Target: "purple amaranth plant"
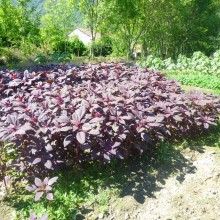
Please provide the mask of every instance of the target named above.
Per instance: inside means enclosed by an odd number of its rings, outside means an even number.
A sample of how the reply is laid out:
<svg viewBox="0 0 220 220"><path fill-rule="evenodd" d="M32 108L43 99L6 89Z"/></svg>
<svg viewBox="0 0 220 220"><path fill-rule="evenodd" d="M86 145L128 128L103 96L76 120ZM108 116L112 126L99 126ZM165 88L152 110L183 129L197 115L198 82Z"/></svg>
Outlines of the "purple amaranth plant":
<svg viewBox="0 0 220 220"><path fill-rule="evenodd" d="M48 214L44 214L43 216L39 217L35 214L31 213L33 214L31 214L29 219L32 220L47 220L49 216Z"/></svg>
<svg viewBox="0 0 220 220"><path fill-rule="evenodd" d="M197 125L203 125L205 129L208 129L210 125L216 125L215 119L213 117L207 116L201 116L197 118L197 123L196 121Z"/></svg>
<svg viewBox="0 0 220 220"><path fill-rule="evenodd" d="M7 123L7 126L2 126L0 129L0 138L5 141L9 140L13 140L17 138L17 136L24 134L25 134L29 131L33 130L33 129L29 123L26 123L22 125L19 121L19 115L17 115L16 113L11 115L7 114L5 122ZM0 123L1 125L1 121Z"/></svg>
<svg viewBox="0 0 220 220"><path fill-rule="evenodd" d="M181 137L189 136L192 132L200 134L206 131L209 126L217 123L220 110L220 101L218 97L195 93L185 94L176 81L165 78L163 74L155 70L142 69L124 64L103 64L96 65L84 65L70 69L54 70L43 69L33 72L4 71L1 75L1 87L6 89L0 91L0 140L13 143L18 155L16 162L24 173L28 174L29 180L40 173L47 176L68 166L70 160L77 164L85 161L98 160L110 162L113 157L121 159L133 154L134 150L139 149L140 153L148 152L149 148L154 148L161 138L172 140Z"/></svg>
<svg viewBox="0 0 220 220"><path fill-rule="evenodd" d="M58 177L54 177L50 179L47 176L42 182L39 178L35 178L34 182L36 183L34 184L26 187L26 190L31 191L35 191L36 193L35 197L35 201L39 201L42 197L45 192L46 194L46 199L49 200L53 200L53 193L50 193L50 192L52 189L52 185L57 181Z"/></svg>

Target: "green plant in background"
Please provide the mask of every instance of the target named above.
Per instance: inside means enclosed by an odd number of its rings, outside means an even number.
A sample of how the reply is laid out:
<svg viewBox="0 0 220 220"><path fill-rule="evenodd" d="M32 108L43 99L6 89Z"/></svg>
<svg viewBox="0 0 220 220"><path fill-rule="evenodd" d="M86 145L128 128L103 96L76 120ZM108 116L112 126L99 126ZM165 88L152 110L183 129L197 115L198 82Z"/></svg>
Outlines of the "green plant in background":
<svg viewBox="0 0 220 220"><path fill-rule="evenodd" d="M11 177L6 175L13 175L14 170L12 168L9 172L8 169L8 167L10 167L13 160L17 157L17 153L13 146L13 144L1 141L0 144L0 176L3 181L5 188L5 189L8 194L9 190L7 184L7 183L10 178Z"/></svg>
<svg viewBox="0 0 220 220"><path fill-rule="evenodd" d="M177 59L175 67L176 70L185 70L189 69L190 63L191 60L185 56L180 54ZM170 69L169 66L165 66L165 69Z"/></svg>
<svg viewBox="0 0 220 220"><path fill-rule="evenodd" d="M212 72L216 73L219 77L220 73L220 50L219 50L215 52L212 57L210 65L211 65Z"/></svg>
<svg viewBox="0 0 220 220"><path fill-rule="evenodd" d="M193 72L196 74L200 73L205 74L213 74L219 76L220 72L220 50L215 52L212 56L208 57L206 55L199 51L198 52L194 52L192 56L189 58L184 55L180 54L177 59L176 61L170 58L163 60L159 58L152 55L147 56L144 60L137 61L137 65L144 67L152 68L162 70L176 71Z"/></svg>
<svg viewBox="0 0 220 220"><path fill-rule="evenodd" d="M193 53L193 55L190 60L189 65L187 69L189 70L190 69L201 72L202 73L209 73L209 72L211 69L211 64L210 66L211 59L206 56L201 52L197 52Z"/></svg>
<svg viewBox="0 0 220 220"><path fill-rule="evenodd" d="M172 59L170 58L166 58L168 59L163 60L164 64L164 68L167 70L176 70L176 66Z"/></svg>
<svg viewBox="0 0 220 220"><path fill-rule="evenodd" d="M69 52L79 57L80 56L87 55L88 53L88 47L87 49L83 42L76 37L72 37L74 38L69 39L69 43L68 52Z"/></svg>
<svg viewBox="0 0 220 220"><path fill-rule="evenodd" d="M50 58L52 63L66 63L70 62L72 58L72 54L67 52L62 52L64 53L54 53L50 56L52 57Z"/></svg>
<svg viewBox="0 0 220 220"><path fill-rule="evenodd" d="M52 63L58 63L59 57L60 57L60 53L53 53L52 55L51 53L50 59Z"/></svg>
<svg viewBox="0 0 220 220"><path fill-rule="evenodd" d="M106 56L111 54L112 52L112 43L110 39L106 37L103 37L95 41L93 45L94 55L97 56Z"/></svg>
<svg viewBox="0 0 220 220"><path fill-rule="evenodd" d="M220 79L218 76L214 75L197 74L181 72L175 72L168 73L167 76L169 78L178 80L181 84L186 85L195 86L197 87L211 89L216 90L220 90Z"/></svg>
<svg viewBox="0 0 220 220"><path fill-rule="evenodd" d="M48 62L48 58L43 54L39 54L35 57L34 62L37 64L44 64Z"/></svg>
<svg viewBox="0 0 220 220"><path fill-rule="evenodd" d="M143 61L138 61L137 64L142 67L150 67L160 70L164 68L164 63L162 59L157 57L152 56L154 55L151 55L147 56L145 60L142 62Z"/></svg>
<svg viewBox="0 0 220 220"><path fill-rule="evenodd" d="M88 52L88 48L84 45L82 41L80 41L77 37L73 37L68 40L65 40L59 41L53 44L53 51L56 53L61 53L59 54L66 53L70 53L75 55L76 56L82 56L87 54Z"/></svg>
<svg viewBox="0 0 220 220"><path fill-rule="evenodd" d="M71 53L65 52L63 53L61 53L58 59L58 62L63 63L65 63L70 62L71 58Z"/></svg>

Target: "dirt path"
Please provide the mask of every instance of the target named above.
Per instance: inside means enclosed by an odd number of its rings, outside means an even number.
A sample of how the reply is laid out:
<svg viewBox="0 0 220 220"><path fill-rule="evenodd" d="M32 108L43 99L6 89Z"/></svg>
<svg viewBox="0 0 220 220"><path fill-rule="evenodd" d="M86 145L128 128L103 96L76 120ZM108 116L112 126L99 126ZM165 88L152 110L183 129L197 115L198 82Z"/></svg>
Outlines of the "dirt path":
<svg viewBox="0 0 220 220"><path fill-rule="evenodd" d="M109 207L106 215L98 217L103 219L114 220L137 220L171 219L196 220L216 220L220 219L220 150L216 148L206 148L203 150L199 150L200 152L188 149L181 153L184 157L173 165L178 167L179 173L172 174L167 177L167 173L170 173L170 167L160 167L156 176L156 181L151 175L147 174L143 175L141 178L143 182L148 189L143 187L137 187L140 192L134 190L133 195L129 195L121 198L117 201L112 203ZM162 178L164 174L166 178ZM88 217L85 219L93 219Z"/></svg>

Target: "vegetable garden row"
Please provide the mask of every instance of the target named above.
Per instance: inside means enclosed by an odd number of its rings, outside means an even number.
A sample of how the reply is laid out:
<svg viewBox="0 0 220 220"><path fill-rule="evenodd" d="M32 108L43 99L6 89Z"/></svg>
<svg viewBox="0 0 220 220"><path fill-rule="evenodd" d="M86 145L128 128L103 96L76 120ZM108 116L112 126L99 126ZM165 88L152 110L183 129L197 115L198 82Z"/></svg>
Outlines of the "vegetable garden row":
<svg viewBox="0 0 220 220"><path fill-rule="evenodd" d="M213 74L218 76L220 73L220 52L218 49L212 56L208 57L203 53L199 51L198 52L194 52L192 56L190 57L185 56L180 54L176 60L170 59L172 58L164 59L164 60L158 57L152 56L154 55L149 55L146 59L138 61L137 63L139 66L158 69L159 70L178 71L182 71L190 73L194 72L204 74Z"/></svg>

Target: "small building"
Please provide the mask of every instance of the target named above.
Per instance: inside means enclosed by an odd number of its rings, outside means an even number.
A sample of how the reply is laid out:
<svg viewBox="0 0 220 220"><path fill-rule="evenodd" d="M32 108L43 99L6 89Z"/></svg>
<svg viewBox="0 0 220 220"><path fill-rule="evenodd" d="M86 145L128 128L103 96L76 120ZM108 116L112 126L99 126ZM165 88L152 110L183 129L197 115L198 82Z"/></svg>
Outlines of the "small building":
<svg viewBox="0 0 220 220"><path fill-rule="evenodd" d="M142 52L142 45L138 44L136 44L134 48L133 55L135 58L140 57Z"/></svg>
<svg viewBox="0 0 220 220"><path fill-rule="evenodd" d="M86 45L90 44L92 42L92 38L91 31L89 29L83 28L76 28L73 32L68 35L69 39L70 38L77 36L79 39L80 40ZM95 39L97 39L101 38L101 35L98 33L96 33Z"/></svg>

